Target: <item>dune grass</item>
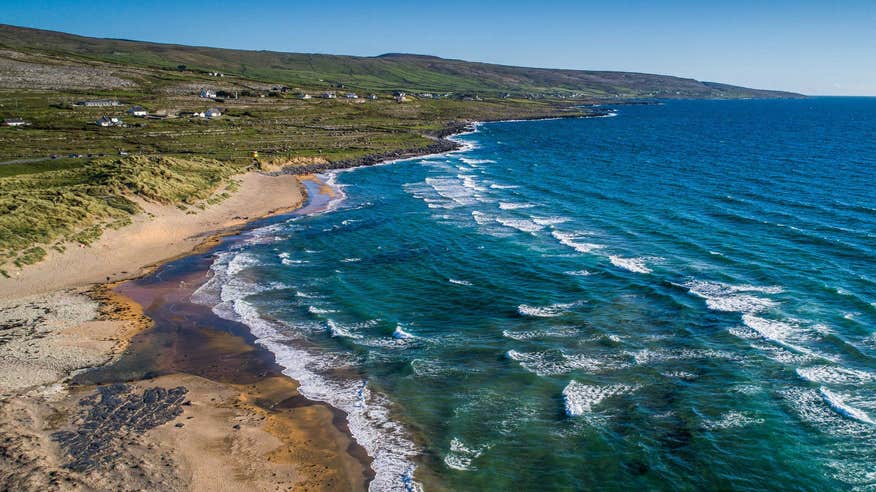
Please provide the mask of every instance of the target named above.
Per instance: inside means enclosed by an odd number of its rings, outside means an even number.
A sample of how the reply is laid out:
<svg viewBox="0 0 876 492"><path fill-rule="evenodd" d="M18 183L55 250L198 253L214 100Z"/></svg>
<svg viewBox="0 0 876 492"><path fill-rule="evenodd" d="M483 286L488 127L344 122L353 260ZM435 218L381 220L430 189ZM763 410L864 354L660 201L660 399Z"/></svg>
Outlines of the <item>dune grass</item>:
<svg viewBox="0 0 876 492"><path fill-rule="evenodd" d="M0 264L13 264L19 267L39 261L46 253L42 246L50 246L62 250L68 242L88 244L99 238L104 228L121 226L130 222L132 215L140 211L137 200L141 199L162 203L192 205L209 198L233 175L242 171L244 167L230 163L198 158L185 159L170 157L133 156L122 159L98 159L78 167L4 177L0 177Z"/></svg>

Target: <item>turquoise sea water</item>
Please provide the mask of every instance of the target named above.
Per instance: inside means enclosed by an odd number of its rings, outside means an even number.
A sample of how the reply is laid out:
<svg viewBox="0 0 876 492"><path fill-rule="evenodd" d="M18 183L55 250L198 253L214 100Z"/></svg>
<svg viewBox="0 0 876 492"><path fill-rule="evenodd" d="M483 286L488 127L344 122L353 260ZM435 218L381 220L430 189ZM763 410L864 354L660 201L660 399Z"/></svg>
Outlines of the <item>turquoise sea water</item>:
<svg viewBox="0 0 876 492"><path fill-rule="evenodd" d="M332 175L345 196L326 213L291 218L251 232L246 240L216 252L213 278L195 296L222 316L246 322L309 396L346 410L353 434L375 460L372 490L432 489L471 490L704 490L876 490L876 130L876 99L821 98L783 101L687 102L621 107L613 118L493 123L458 138L467 150Z"/></svg>

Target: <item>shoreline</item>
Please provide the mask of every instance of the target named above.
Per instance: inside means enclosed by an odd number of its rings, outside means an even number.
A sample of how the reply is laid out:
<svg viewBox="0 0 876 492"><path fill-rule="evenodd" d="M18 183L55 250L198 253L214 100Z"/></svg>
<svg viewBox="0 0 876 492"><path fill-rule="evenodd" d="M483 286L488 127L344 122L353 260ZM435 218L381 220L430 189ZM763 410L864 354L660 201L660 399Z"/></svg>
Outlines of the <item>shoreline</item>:
<svg viewBox="0 0 876 492"><path fill-rule="evenodd" d="M142 202L143 212L133 217L131 224L116 230L109 229L96 241L88 247L71 245L62 253L51 250L45 260L15 272L12 278L0 279L0 300L8 300L67 289L81 289L91 285L113 283L140 277L159 265L186 255L214 241L217 236L233 233L255 220L289 212L301 207L305 199L303 190L294 176L272 176L252 172L237 176L241 188L222 202L193 214L174 206Z"/></svg>
<svg viewBox="0 0 876 492"><path fill-rule="evenodd" d="M65 332L71 327L62 327L61 331L52 326L49 330L60 331L63 337L78 336L93 344L95 335L112 343L111 348L104 345L97 349L97 355L88 360L79 360L71 367L60 367L50 376L28 386L11 388L0 387L0 400L15 396L16 404L12 412L23 412L27 417L6 412L0 415L0 438L13 441L29 463L10 463L11 469L0 465L0 483L23 484L21 475L16 478L17 469L28 470L37 465L41 473L47 470L67 475L74 482L83 478L64 472L63 454L59 454L48 431L58 428L38 419L33 419L33 414L73 414L75 400L87 391L96 391L94 382L82 384L92 375L112 370L127 354L131 353L138 340L155 327L154 319L146 314L149 307L123 294L125 286L150 277L166 266L208 253L230 237L252 229L269 217L282 216L291 212L306 213L307 204L299 188L298 201L292 206L272 208L257 218L234 216L236 222L217 229L202 231L186 238L190 242L172 254L141 265L132 273L133 268L111 273L104 282L93 272L89 272L91 280L71 279L58 276L35 290L27 287L12 289L0 284L0 315L18 300L38 297L34 304L39 308L44 308L46 302L64 303L76 305L78 310L86 306L81 325L75 326L75 334ZM326 430L327 421L338 433L329 439L323 434L321 448L335 446L347 438L345 466L340 467L346 470L347 478L359 475L367 477L357 488L365 488L374 473L366 463L371 459L355 441L347 426L345 413L327 404L307 399L297 393L298 381L279 373L278 379L262 372L257 379L274 382L285 389L279 390L282 395L298 394L296 407L322 407L333 416L329 419L323 413L319 429ZM200 400L200 412L185 417L191 419L217 412L231 400L236 400L234 418L241 418L241 413L258 414L273 416L275 406L290 398L281 399L266 406L241 403L241 396L246 394L238 385L226 383L217 385L215 381L191 378L191 371L181 373L160 375L157 380L169 385L184 382L195 389L192 393L205 397L209 396L209 402ZM467 122L453 127L454 131L440 135L441 147L427 147L433 152L423 152L423 148L413 152L398 152L353 163L346 162L346 167L328 170L330 175L364 166L387 164L410 159L464 150L464 145L450 139L454 136L475 132L480 122ZM302 181L309 180L320 183L323 191L328 190L341 195L340 199L328 201L336 203L343 199L343 190L329 186L333 178L324 183L311 176L294 177L284 173L277 175L256 174L257 180L270 179L286 179L304 189ZM123 373L115 375L131 386L134 393L157 387L151 382L157 374L148 374L142 379L125 378ZM161 435L160 439L149 444L160 448L174 439L173 434L166 432L168 425L161 425L144 436ZM93 322L114 323L112 333L82 332L82 325ZM274 354L263 347L258 346L250 334L250 338L238 346L238 352L261 351L269 355L276 366ZM192 481L192 457L205 452L199 448L194 454L174 458L178 470L186 469ZM54 451L47 454L46 449L29 449L16 437L43 441ZM214 424L201 432L216 435L216 426L221 426L228 422L228 415L224 415L224 420L213 415ZM262 441L283 439L276 433L259 434L259 424L248 432L262 435ZM167 484L171 476L157 475L148 477L152 484ZM135 477L128 477L124 483L133 486L145 485ZM281 418L283 428L295 427L295 421ZM215 466L223 466L221 456L213 456ZM257 387L247 399L259 400ZM172 289L180 292L186 290L185 282ZM242 191L231 198L243 199L247 194ZM225 395L224 404L217 404L219 394ZM292 480L295 474L285 470L287 479ZM236 393L236 397L229 397L231 388ZM125 464L125 459L118 459L117 464ZM180 428L183 422L177 422L174 428ZM4 361L4 354L0 353L0 362ZM314 427L304 434L316 432ZM167 253L169 248L163 248L162 252ZM207 470L201 469L201 477ZM273 394L278 391L274 384ZM319 410L309 410L318 414ZM31 426L21 425L28 422Z"/></svg>

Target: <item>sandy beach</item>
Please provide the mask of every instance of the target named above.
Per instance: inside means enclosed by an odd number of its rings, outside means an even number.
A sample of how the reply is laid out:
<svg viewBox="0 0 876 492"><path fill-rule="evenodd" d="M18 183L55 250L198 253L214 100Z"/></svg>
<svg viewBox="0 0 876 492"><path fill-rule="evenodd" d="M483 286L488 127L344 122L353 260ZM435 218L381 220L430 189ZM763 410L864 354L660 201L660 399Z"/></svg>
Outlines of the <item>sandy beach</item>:
<svg viewBox="0 0 876 492"><path fill-rule="evenodd" d="M146 212L135 216L132 224L117 230L108 229L98 241L87 247L71 246L62 253L52 250L44 261L17 271L11 271L12 279L0 279L0 299L16 298L98 283L113 282L139 276L156 264L190 252L211 236L242 225L252 220L292 210L300 206L304 199L303 189L296 177L287 175L269 176L257 173L250 173L238 177L240 189L230 197L218 204L192 214L173 206L144 202L139 203Z"/></svg>
<svg viewBox="0 0 876 492"><path fill-rule="evenodd" d="M52 252L46 260L0 280L0 446L0 488L7 490L363 490L368 476L367 459L344 430L344 419L329 407L301 399L294 381L283 375L266 354L252 346L242 332L237 337L192 326L197 341L182 351L167 350L165 341L150 343L165 333L144 312L144 306L160 309L172 297L183 303L192 292L175 284L162 286L136 301L117 291L123 280L140 277L163 263L207 247L250 221L300 208L305 198L304 188L296 176L239 175L239 190L229 198L194 214L169 206L140 203L146 212L135 217L131 226L108 231L91 247L70 247L63 253ZM199 369L217 366L214 360L246 360L253 356L259 363L217 374ZM145 374L125 369L144 359L156 362ZM181 368L179 360L198 360L197 364Z"/></svg>

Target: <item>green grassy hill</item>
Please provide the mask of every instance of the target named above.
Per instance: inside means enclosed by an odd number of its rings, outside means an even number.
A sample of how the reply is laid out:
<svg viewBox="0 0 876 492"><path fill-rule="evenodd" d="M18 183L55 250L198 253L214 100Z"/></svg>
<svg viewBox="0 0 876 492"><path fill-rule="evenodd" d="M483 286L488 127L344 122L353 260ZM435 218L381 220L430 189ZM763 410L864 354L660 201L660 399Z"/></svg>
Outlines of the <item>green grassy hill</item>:
<svg viewBox="0 0 876 492"><path fill-rule="evenodd" d="M711 98L794 97L799 95L784 92L759 90L669 76L638 73L527 68L452 60L429 56L401 54L388 54L375 57L367 57L237 50L85 37L56 32L4 25L0 25L0 46L18 50L32 51L148 68L174 69L181 64L194 71L218 71L260 81L286 84L291 86L324 87L339 84L354 90L373 91L401 90L412 92L468 92L489 96L508 92L517 97L532 94L551 97L630 98Z"/></svg>

